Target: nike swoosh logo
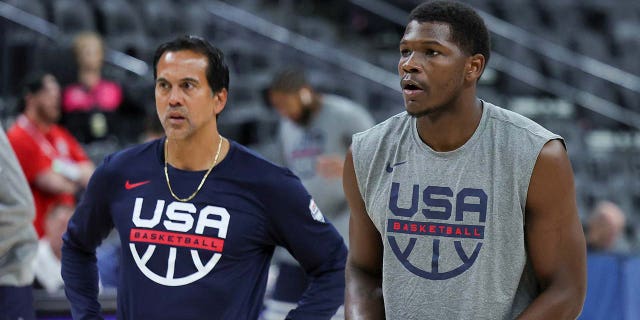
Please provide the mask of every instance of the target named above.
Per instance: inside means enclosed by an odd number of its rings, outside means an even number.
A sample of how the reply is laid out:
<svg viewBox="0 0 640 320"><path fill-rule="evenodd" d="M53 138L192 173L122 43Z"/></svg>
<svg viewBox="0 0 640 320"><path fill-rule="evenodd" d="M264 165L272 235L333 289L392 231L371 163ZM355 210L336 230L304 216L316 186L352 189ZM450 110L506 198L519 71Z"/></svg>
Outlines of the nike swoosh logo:
<svg viewBox="0 0 640 320"><path fill-rule="evenodd" d="M143 181L135 183L130 183L128 179L125 184L125 189L130 190L146 184L150 183L150 180Z"/></svg>
<svg viewBox="0 0 640 320"><path fill-rule="evenodd" d="M394 167L401 165L407 162L408 161L402 161L404 162L399 162L392 165L388 162L386 167L386 171L389 173L393 172Z"/></svg>

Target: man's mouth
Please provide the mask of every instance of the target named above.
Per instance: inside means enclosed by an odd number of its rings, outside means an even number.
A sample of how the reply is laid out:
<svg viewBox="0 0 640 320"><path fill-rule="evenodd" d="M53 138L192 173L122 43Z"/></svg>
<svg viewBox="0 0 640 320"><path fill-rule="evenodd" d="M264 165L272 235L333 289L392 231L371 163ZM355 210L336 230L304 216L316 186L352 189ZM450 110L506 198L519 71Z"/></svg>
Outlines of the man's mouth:
<svg viewBox="0 0 640 320"><path fill-rule="evenodd" d="M181 123L186 120L186 117L185 117L180 114L174 113L176 114L169 114L168 119L170 123L175 124Z"/></svg>
<svg viewBox="0 0 640 320"><path fill-rule="evenodd" d="M411 97L421 93L424 91L420 85L416 82L412 80L402 80L402 84L403 94L408 97Z"/></svg>

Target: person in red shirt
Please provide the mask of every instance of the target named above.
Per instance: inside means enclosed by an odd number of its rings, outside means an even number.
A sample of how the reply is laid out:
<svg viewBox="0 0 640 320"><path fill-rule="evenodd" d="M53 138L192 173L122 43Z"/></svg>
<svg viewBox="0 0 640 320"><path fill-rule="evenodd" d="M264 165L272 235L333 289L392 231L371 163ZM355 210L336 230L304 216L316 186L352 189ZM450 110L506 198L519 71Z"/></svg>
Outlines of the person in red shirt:
<svg viewBox="0 0 640 320"><path fill-rule="evenodd" d="M7 135L28 181L35 201L36 213L34 224L40 238L44 233L44 218L54 203L64 203L72 205L75 203L75 194L87 185L89 179L94 170L94 166L80 145L66 129L56 124L60 116L60 86L53 75L44 73L36 73L27 77L23 89L23 95L20 107L21 113Z"/></svg>

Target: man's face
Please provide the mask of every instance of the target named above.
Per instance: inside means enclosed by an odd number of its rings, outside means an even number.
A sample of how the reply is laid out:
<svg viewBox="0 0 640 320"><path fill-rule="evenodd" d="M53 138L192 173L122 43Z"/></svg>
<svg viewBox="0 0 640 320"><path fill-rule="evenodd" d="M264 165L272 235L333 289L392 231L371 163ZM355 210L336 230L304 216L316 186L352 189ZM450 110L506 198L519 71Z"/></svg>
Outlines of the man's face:
<svg viewBox="0 0 640 320"><path fill-rule="evenodd" d="M33 94L33 98L35 103L37 112L41 120L47 123L54 123L60 118L60 102L61 90L59 85L55 78L51 75L45 75L42 80L43 86L37 93Z"/></svg>
<svg viewBox="0 0 640 320"><path fill-rule="evenodd" d="M269 99L271 104L278 113L283 117L285 117L294 122L298 122L301 121L304 107L301 98L300 94L298 92L294 92L271 91L269 94Z"/></svg>
<svg viewBox="0 0 640 320"><path fill-rule="evenodd" d="M165 52L160 58L157 65L157 78L155 88L155 94L157 113L168 138L183 139L191 137L202 128L216 128L216 115L223 110L226 101L227 93L226 88L214 94L209 85L206 77L207 59L204 55L189 50L173 51Z"/></svg>
<svg viewBox="0 0 640 320"><path fill-rule="evenodd" d="M409 114L419 117L440 110L457 98L464 86L465 68L469 57L451 39L451 31L449 25L445 23L431 22L420 23L414 20L409 23L401 40L399 49L401 55L398 66L406 109Z"/></svg>
<svg viewBox="0 0 640 320"><path fill-rule="evenodd" d="M77 53L77 61L80 67L90 69L97 70L101 69L103 62L103 58L104 54L100 40L96 38L88 38L84 40Z"/></svg>

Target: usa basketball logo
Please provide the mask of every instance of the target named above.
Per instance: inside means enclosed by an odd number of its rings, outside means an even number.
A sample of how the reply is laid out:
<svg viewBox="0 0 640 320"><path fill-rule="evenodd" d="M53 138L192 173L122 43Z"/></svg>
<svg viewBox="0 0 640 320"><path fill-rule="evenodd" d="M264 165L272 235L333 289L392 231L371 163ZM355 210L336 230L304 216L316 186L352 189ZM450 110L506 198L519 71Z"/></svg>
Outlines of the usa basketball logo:
<svg viewBox="0 0 640 320"><path fill-rule="evenodd" d="M487 210L487 195L482 189L470 188L464 188L455 194L450 187L428 186L424 189L417 185L413 185L411 190L402 189L400 183L393 182L390 190L389 209L396 218L387 219L387 239L394 254L399 261L407 270L416 275L429 280L445 280L458 276L471 268L479 256L483 243ZM419 245L421 253L420 257L424 256L426 251L430 250L430 261L425 261L411 256ZM418 215L419 207L422 209ZM399 203L406 204L402 207ZM445 262L443 257L447 257Z"/></svg>
<svg viewBox="0 0 640 320"><path fill-rule="evenodd" d="M199 210L193 204L184 202L172 202L165 207L165 200L157 200L151 218L143 217L143 198L136 198L133 213L132 220L136 228L131 229L129 237L129 249L138 268L149 279L159 284L167 286L180 286L189 284L203 278L212 271L221 258L230 218L228 211L224 208L213 206L207 206ZM176 261L192 260L191 270L187 270L185 274L176 274ZM159 250L159 246L169 250L165 262L157 263L150 263L151 258L156 254L165 255L167 250ZM217 237L205 235L205 230L210 228L217 230ZM163 231L156 228L161 223L167 231ZM165 260L164 256L155 259ZM194 216L198 216L195 222Z"/></svg>

